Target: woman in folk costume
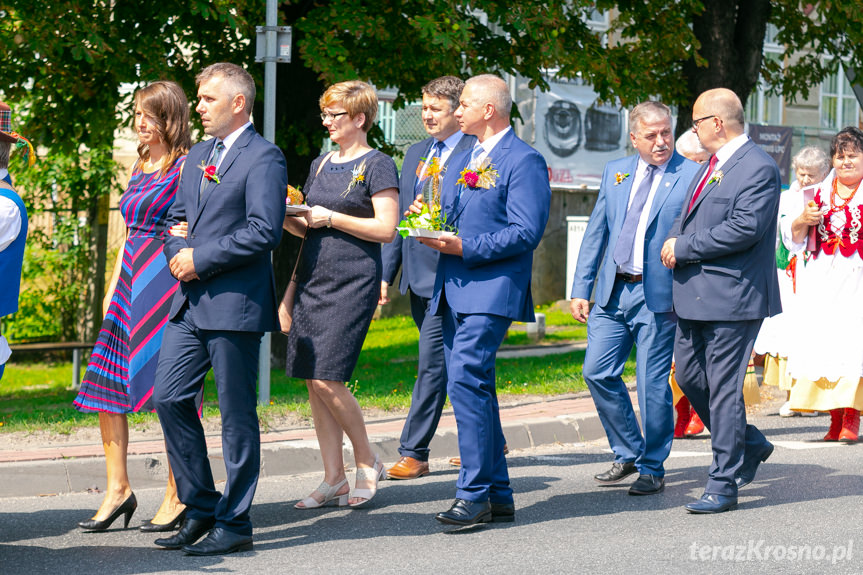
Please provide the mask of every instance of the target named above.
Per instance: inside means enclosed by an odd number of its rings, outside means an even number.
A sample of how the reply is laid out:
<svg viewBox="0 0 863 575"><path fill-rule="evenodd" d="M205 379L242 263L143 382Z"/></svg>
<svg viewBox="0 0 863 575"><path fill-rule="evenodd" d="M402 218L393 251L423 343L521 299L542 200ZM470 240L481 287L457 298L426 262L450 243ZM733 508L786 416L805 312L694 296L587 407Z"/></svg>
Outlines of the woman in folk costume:
<svg viewBox="0 0 863 575"><path fill-rule="evenodd" d="M863 193L859 193L863 172L863 130L848 126L832 139L830 152L834 170L814 191L811 198L806 194L798 208L799 217L783 220L783 236L797 254L808 248L811 252L804 268L798 267L797 329L794 344L789 350L788 369L793 379L790 398L792 410L830 411L831 423L825 441L857 442L860 412L863 407L863 342L860 338L863 325L863 239L860 234L863 220ZM810 238L810 231L814 228L814 238Z"/></svg>
<svg viewBox="0 0 863 575"><path fill-rule="evenodd" d="M816 146L808 146L801 149L792 160L792 166L796 179L780 198L778 235L776 257L778 278L783 312L778 315L765 319L754 346L755 354L764 356L763 384L775 386L787 392L789 399L792 380L786 369L787 365L788 349L800 332L795 315L797 274L798 266L804 267L803 257L790 253L790 245L783 241L781 231L784 220L792 221L799 214L804 204L802 189L825 180L831 168L831 162L826 152ZM817 415L816 412L792 411L790 399L779 409L779 415L783 417L798 415Z"/></svg>

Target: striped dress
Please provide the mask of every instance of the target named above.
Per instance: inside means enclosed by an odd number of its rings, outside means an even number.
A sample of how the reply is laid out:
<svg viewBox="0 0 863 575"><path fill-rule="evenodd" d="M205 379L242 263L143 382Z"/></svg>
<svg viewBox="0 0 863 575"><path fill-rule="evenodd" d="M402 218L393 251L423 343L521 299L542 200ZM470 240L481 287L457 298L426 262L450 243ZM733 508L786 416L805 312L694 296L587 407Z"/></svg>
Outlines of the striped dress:
<svg viewBox="0 0 863 575"><path fill-rule="evenodd" d="M78 395L73 402L78 411L124 413L154 410L152 394L163 330L167 322L171 301L179 283L171 276L163 250L163 238L166 233L165 224L168 211L174 200L184 156L161 178L159 172L145 173L136 167L120 200L119 207L129 231L128 238L125 242L121 272Z"/></svg>

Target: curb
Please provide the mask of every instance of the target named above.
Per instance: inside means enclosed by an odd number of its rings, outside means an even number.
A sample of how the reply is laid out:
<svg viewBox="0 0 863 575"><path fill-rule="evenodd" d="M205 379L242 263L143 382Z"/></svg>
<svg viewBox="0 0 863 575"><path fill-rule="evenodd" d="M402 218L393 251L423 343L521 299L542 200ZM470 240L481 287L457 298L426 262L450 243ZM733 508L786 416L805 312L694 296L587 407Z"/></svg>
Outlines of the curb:
<svg viewBox="0 0 863 575"><path fill-rule="evenodd" d="M0 498L32 496L48 496L102 489L105 483L105 465L103 456L95 454L95 446L101 454L101 446L88 445L61 450L43 449L52 456L22 453L17 459L6 452L6 461L0 464ZM502 426L510 449L528 449L544 445L580 443L606 438L589 393L583 392L566 397L501 407ZM267 477L319 472L323 467L313 429L299 429L283 432L262 434L261 451L261 477ZM131 443L127 469L130 481L136 489L163 487L167 480L167 461L161 441ZM399 458L398 449L403 417L367 422L370 441L385 464L391 464ZM430 448L435 459L454 457L459 454L454 417L451 411L445 412ZM217 483L225 480L219 436L208 436L208 443L214 478ZM346 441L345 462L354 461L350 443Z"/></svg>

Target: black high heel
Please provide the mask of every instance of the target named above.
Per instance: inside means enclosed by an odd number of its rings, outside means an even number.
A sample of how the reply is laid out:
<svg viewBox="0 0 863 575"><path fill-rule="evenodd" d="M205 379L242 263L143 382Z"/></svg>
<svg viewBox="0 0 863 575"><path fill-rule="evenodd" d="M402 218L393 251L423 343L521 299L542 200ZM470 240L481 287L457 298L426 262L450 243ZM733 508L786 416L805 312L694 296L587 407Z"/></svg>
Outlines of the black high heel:
<svg viewBox="0 0 863 575"><path fill-rule="evenodd" d="M127 528L131 518L137 507L137 501L133 492L106 520L98 521L91 519L79 522L78 526L87 531L106 531L116 519L121 515L125 514L124 528Z"/></svg>
<svg viewBox="0 0 863 575"><path fill-rule="evenodd" d="M179 527L185 519L186 515L186 509L183 509L174 519L167 523L163 524L155 524L150 520L145 522L140 526L140 530L146 532L167 532L172 531Z"/></svg>

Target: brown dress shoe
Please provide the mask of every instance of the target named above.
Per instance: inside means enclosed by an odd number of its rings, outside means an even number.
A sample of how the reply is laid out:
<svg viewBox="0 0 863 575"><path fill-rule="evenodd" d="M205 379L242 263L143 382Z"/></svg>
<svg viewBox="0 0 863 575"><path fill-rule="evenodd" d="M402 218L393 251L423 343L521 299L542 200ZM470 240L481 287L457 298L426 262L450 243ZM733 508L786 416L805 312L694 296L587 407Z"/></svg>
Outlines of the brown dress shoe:
<svg viewBox="0 0 863 575"><path fill-rule="evenodd" d="M387 475L388 479L403 480L419 478L429 473L429 466L427 462L418 460L414 458L402 456L396 464L389 469Z"/></svg>
<svg viewBox="0 0 863 575"><path fill-rule="evenodd" d="M461 467L461 461L460 457L453 457L448 460L449 464L456 467ZM504 455L507 455L509 452L508 447L505 443L504 448Z"/></svg>

